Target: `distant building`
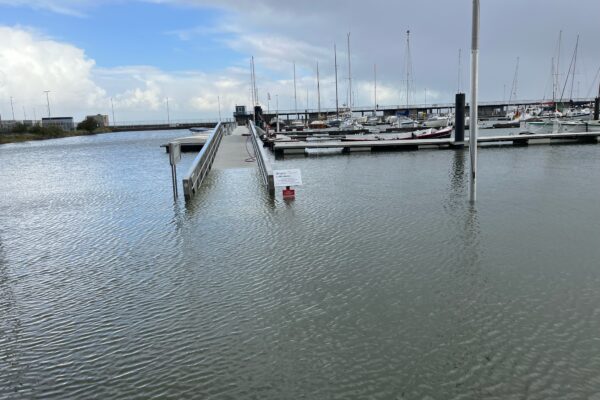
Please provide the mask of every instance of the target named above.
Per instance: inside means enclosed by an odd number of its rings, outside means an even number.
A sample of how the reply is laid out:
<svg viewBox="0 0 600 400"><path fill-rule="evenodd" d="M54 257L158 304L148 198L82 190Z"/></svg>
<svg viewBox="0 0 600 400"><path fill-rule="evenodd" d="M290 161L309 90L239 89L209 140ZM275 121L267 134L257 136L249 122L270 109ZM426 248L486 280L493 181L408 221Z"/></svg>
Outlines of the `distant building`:
<svg viewBox="0 0 600 400"><path fill-rule="evenodd" d="M12 131L12 130L19 122L20 121L12 120L0 120L0 130L6 132Z"/></svg>
<svg viewBox="0 0 600 400"><path fill-rule="evenodd" d="M42 120L42 127L46 127L55 126L60 128L66 131L70 131L74 130L75 126L74 127L73 117L43 117Z"/></svg>
<svg viewBox="0 0 600 400"><path fill-rule="evenodd" d="M92 115L86 116L86 119L91 119L95 120L98 124L99 127L107 127L109 126L109 122L108 115L104 115L98 114L96 115Z"/></svg>
<svg viewBox="0 0 600 400"><path fill-rule="evenodd" d="M250 118L251 118L251 114L247 113L246 108L246 106L240 106L236 105L235 108L233 115L234 118L239 125L245 125Z"/></svg>

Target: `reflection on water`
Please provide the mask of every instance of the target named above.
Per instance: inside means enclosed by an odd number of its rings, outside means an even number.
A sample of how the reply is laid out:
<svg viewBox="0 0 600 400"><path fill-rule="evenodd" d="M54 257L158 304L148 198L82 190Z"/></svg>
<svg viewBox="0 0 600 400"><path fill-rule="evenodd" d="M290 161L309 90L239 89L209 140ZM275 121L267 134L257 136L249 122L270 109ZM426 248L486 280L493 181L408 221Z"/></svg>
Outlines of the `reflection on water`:
<svg viewBox="0 0 600 400"><path fill-rule="evenodd" d="M600 353L596 344L600 327L599 227L593 216L600 214L600 160L597 146L551 146L480 149L479 203L473 208L468 203L468 152L459 150L290 158L278 162L277 168L301 168L304 182L292 203L269 198L255 169L211 171L193 202L173 201L167 155L157 146L182 133L168 131L113 134L0 147L3 176L0 193L0 398L31 399L98 398L410 398L516 398L551 399L592 397L599 387ZM194 156L185 155L178 169L182 177Z"/></svg>

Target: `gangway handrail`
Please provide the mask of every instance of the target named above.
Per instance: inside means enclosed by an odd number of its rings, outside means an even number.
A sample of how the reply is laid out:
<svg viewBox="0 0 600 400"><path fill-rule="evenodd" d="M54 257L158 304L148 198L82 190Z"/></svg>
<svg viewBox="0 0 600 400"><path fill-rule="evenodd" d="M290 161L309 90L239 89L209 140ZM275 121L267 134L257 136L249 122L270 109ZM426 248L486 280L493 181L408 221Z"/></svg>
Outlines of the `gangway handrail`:
<svg viewBox="0 0 600 400"><path fill-rule="evenodd" d="M257 128L251 119L249 122L249 129L256 160L265 185L267 186L268 191L271 196L275 195L275 190L273 170L269 160L264 149L263 143L259 136L258 132L261 128Z"/></svg>
<svg viewBox="0 0 600 400"><path fill-rule="evenodd" d="M201 185L203 180L210 170L223 136L226 134L230 134L234 127L235 123L223 122L219 122L207 139L201 150L194 160L186 175L183 179L183 188L186 201L191 199L198 190Z"/></svg>

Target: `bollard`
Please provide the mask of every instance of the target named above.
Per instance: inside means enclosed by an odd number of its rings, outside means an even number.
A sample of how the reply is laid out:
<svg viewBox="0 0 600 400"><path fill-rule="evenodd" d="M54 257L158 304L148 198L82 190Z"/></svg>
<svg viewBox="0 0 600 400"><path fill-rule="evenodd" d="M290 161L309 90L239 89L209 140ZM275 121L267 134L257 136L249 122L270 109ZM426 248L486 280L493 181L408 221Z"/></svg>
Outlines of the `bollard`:
<svg viewBox="0 0 600 400"><path fill-rule="evenodd" d="M594 120L600 120L600 97L596 97L595 99L594 114Z"/></svg>
<svg viewBox="0 0 600 400"><path fill-rule="evenodd" d="M463 147L462 142L464 142L465 122L465 93L456 93L455 112L455 136L454 141L462 144L456 146Z"/></svg>

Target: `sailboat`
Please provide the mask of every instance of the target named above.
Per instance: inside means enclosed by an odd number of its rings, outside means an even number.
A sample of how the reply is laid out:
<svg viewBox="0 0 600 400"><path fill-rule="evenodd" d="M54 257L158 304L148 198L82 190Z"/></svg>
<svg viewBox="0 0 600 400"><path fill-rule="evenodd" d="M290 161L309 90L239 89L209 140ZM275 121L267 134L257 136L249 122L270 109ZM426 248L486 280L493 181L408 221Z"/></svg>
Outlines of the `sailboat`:
<svg viewBox="0 0 600 400"><path fill-rule="evenodd" d="M393 126L400 128L405 128L416 127L418 124L414 120L409 117L410 110L409 109L410 86L412 69L410 46L410 30L406 30L406 58L405 62L406 74L406 109L405 114L398 114L393 122Z"/></svg>

